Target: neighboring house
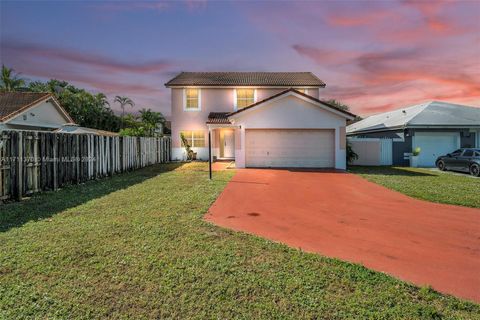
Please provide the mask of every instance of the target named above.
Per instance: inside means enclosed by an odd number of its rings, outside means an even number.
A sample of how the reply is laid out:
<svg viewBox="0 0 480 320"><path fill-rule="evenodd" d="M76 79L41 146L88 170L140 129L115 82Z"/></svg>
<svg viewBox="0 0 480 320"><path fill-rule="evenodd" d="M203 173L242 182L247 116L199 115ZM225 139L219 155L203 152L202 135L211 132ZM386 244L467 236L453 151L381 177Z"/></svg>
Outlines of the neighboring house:
<svg viewBox="0 0 480 320"><path fill-rule="evenodd" d="M160 122L157 124L157 128L155 130L155 134L160 135L169 135L171 132L171 122L167 120Z"/></svg>
<svg viewBox="0 0 480 320"><path fill-rule="evenodd" d="M14 92L0 92L0 130L39 130L52 131L66 124L74 124L74 122L68 114L62 107L52 94L46 93Z"/></svg>
<svg viewBox="0 0 480 320"><path fill-rule="evenodd" d="M411 152L418 146L421 150L418 165L424 167L433 167L438 156L447 154L461 147L480 147L480 108L473 107L443 102L434 101L371 116L363 120L352 124L347 127L347 133L348 137L367 138L385 138L392 139L392 159L393 165L409 165Z"/></svg>
<svg viewBox="0 0 480 320"><path fill-rule="evenodd" d="M309 72L182 72L164 85L171 89L172 127L172 158L180 160L186 157L185 151L182 145L180 135L184 135L199 159L208 160L208 137L211 132L212 158L235 160L236 168L251 167L322 167L346 169L346 121L354 119L355 115L319 100L319 89L325 87L325 83Z"/></svg>
<svg viewBox="0 0 480 320"><path fill-rule="evenodd" d="M114 132L97 129L84 127L81 127L75 124L67 124L55 130L54 131L54 132L61 133L82 134L91 134L105 136L119 136L119 134Z"/></svg>
<svg viewBox="0 0 480 320"><path fill-rule="evenodd" d="M170 135L171 133L171 121L169 120L164 121L166 122L160 123L160 126L159 133L166 135Z"/></svg>

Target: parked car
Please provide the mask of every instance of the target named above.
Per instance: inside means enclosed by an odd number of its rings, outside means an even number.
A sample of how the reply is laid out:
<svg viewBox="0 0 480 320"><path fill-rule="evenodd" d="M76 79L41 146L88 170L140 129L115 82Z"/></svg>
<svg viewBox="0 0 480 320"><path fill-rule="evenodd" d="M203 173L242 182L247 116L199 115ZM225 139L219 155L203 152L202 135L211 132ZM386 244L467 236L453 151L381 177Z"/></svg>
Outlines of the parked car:
<svg viewBox="0 0 480 320"><path fill-rule="evenodd" d="M446 155L438 157L436 161L436 165L438 169L443 171L448 170L457 171L468 172L472 175L478 177L480 176L480 149L468 148L462 148L455 151Z"/></svg>

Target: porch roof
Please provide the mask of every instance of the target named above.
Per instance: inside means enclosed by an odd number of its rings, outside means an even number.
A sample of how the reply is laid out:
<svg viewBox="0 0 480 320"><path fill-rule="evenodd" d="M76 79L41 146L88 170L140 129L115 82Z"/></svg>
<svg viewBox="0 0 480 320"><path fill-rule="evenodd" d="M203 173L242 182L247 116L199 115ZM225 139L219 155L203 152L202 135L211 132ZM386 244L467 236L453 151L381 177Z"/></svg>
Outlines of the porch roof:
<svg viewBox="0 0 480 320"><path fill-rule="evenodd" d="M231 123L228 118L229 112L210 112L209 116L208 117L207 124L231 124Z"/></svg>

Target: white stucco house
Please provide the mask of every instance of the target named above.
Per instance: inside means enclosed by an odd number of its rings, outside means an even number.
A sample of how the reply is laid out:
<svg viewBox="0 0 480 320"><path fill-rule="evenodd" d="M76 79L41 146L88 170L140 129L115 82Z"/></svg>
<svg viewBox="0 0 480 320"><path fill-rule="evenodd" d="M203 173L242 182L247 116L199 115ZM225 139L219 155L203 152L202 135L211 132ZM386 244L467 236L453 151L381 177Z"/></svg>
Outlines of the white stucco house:
<svg viewBox="0 0 480 320"><path fill-rule="evenodd" d="M354 119L355 115L334 106L319 99L320 89L325 87L325 83L310 72L183 72L165 84L171 90L172 128L172 158L178 160L186 159L186 153L179 136L183 135L199 159L208 160L210 142L212 160L234 160L236 168L253 167L298 167L346 169L346 121Z"/></svg>
<svg viewBox="0 0 480 320"><path fill-rule="evenodd" d="M52 131L66 125L74 125L74 121L57 101L52 94L48 93L16 92L0 92L0 130L31 130Z"/></svg>

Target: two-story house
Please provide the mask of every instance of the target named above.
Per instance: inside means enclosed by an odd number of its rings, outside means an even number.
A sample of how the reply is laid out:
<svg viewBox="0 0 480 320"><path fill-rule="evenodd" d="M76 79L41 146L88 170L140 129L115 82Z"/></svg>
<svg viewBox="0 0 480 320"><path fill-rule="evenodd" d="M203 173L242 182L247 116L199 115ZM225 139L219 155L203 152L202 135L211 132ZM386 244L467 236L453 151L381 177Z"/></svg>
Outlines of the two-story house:
<svg viewBox="0 0 480 320"><path fill-rule="evenodd" d="M186 159L186 153L181 140L182 133L199 159L208 160L209 148L209 133L211 138L211 153L213 159L233 159L237 168L252 167L317 167L346 169L346 121L354 119L355 115L335 107L319 99L319 90L326 84L310 72L182 72L165 84L171 91L172 159L177 160Z"/></svg>

